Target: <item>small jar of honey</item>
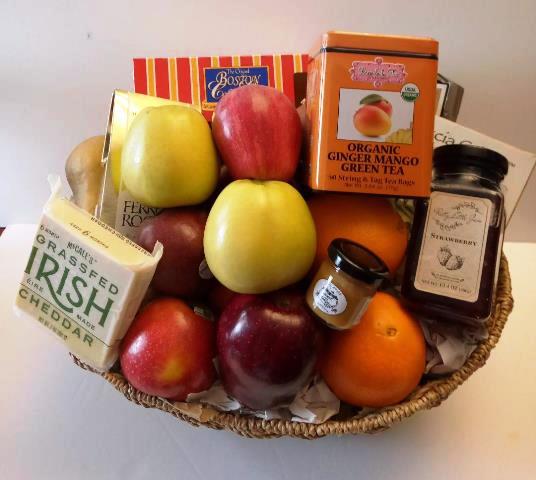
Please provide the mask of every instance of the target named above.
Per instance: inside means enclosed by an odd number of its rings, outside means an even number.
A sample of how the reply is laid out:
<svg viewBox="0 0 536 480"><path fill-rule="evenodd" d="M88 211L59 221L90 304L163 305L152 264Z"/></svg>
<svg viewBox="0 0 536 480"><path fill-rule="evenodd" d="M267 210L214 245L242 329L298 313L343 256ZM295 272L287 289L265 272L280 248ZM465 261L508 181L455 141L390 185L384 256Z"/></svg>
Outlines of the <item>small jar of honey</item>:
<svg viewBox="0 0 536 480"><path fill-rule="evenodd" d="M328 256L321 265L309 287L306 296L307 303L311 310L330 327L339 330L350 328L358 323L374 294L384 279L390 274L384 262L372 252L360 244L344 239L339 238L332 241L328 248Z"/></svg>

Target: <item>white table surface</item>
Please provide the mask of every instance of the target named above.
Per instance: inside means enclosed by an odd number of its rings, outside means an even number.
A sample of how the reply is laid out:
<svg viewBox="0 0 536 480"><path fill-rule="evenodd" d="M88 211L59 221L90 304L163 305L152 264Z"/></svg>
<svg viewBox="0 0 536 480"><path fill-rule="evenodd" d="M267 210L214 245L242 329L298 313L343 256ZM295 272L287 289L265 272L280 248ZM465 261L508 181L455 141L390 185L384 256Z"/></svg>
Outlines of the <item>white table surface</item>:
<svg viewBox="0 0 536 480"><path fill-rule="evenodd" d="M291 479L396 478L451 479L458 478L515 479L536 478L536 324L534 320L536 305L534 268L536 264L536 244L506 243L505 248L512 272L515 307L502 336L487 365L476 373L439 408L420 413L387 431L376 435L336 437L310 441L296 439L254 440L242 438L232 433L193 427L157 410L144 409L129 402L101 378L80 369L73 364L63 347L38 324L18 319L12 314L12 304L36 227L26 225L9 226L0 239L0 363L2 370L0 389L0 480L37 479L157 479L167 477L185 479Z"/></svg>

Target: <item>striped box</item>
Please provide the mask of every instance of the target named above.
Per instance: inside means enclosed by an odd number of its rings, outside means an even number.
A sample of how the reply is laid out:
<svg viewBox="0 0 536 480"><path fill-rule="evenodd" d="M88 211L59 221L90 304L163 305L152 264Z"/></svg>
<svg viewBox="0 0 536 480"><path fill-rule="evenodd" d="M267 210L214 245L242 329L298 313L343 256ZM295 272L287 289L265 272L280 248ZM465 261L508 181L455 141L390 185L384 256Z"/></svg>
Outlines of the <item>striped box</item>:
<svg viewBox="0 0 536 480"><path fill-rule="evenodd" d="M210 121L217 102L226 92L239 86L255 83L274 87L286 94L293 103L302 99L296 98L295 73L307 72L308 54L284 54L280 55L219 56L205 57L159 58L134 58L134 76L135 92L192 104L201 109L206 118Z"/></svg>

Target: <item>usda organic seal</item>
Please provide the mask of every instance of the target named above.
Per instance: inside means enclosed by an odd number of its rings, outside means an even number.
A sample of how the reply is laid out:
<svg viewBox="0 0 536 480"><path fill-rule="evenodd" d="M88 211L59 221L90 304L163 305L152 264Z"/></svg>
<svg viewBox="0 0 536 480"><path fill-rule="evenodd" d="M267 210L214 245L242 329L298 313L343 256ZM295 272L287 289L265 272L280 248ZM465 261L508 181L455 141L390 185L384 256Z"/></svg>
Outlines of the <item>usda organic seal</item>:
<svg viewBox="0 0 536 480"><path fill-rule="evenodd" d="M407 83L402 87L401 91L401 95L402 99L408 102L413 102L419 97L420 93L419 89L417 85L413 83Z"/></svg>

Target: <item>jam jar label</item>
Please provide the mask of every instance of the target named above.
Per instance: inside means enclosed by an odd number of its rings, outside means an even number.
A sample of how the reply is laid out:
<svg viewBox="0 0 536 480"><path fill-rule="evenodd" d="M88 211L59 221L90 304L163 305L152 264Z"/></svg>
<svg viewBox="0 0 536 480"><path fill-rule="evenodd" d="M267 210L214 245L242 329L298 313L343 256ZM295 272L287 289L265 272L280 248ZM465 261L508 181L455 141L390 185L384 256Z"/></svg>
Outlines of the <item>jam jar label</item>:
<svg viewBox="0 0 536 480"><path fill-rule="evenodd" d="M416 289L451 298L474 303L478 298L487 237L492 211L492 201L486 198L472 197L442 192L433 192L430 197L420 254L414 284Z"/></svg>
<svg viewBox="0 0 536 480"><path fill-rule="evenodd" d="M323 312L329 315L338 315L344 312L347 306L347 301L345 296L341 290L337 286L327 279L319 279L314 287L313 293L314 305Z"/></svg>

